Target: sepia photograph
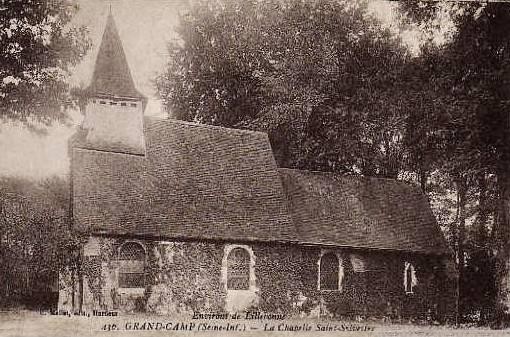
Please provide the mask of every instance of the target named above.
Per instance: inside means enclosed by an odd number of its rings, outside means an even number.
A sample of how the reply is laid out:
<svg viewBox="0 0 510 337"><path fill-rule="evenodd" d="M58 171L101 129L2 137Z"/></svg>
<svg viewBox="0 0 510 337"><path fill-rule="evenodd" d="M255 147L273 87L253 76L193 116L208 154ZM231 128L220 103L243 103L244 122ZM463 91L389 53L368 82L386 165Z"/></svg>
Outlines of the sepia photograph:
<svg viewBox="0 0 510 337"><path fill-rule="evenodd" d="M0 336L239 336L502 336L510 332L510 1L275 0L0 0Z"/></svg>

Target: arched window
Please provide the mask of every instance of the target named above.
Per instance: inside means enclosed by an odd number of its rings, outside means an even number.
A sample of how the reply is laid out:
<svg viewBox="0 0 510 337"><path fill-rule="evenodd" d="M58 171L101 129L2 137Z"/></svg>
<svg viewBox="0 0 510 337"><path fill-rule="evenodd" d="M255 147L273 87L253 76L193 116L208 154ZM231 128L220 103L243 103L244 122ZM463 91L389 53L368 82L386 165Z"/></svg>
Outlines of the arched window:
<svg viewBox="0 0 510 337"><path fill-rule="evenodd" d="M414 292L414 286L416 286L417 282L414 266L410 263L409 262L405 262L404 275L404 288L406 293L410 294Z"/></svg>
<svg viewBox="0 0 510 337"><path fill-rule="evenodd" d="M323 254L320 260L319 271L319 289L324 290L340 290L341 273L340 262L336 254L332 252Z"/></svg>
<svg viewBox="0 0 510 337"><path fill-rule="evenodd" d="M145 287L145 264L146 260L145 255L145 251L141 244L134 242L127 242L122 245L119 250L119 277L118 282L120 288L141 288Z"/></svg>
<svg viewBox="0 0 510 337"><path fill-rule="evenodd" d="M231 250L227 258L227 289L232 290L249 290L250 268L250 256L247 250L240 247L238 247Z"/></svg>

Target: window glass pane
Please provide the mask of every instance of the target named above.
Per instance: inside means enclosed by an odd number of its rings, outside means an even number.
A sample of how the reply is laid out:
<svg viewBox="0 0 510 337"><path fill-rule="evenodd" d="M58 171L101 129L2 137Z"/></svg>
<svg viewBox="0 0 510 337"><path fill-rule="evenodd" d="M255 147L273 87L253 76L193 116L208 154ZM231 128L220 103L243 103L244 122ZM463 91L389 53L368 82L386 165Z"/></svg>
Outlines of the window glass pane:
<svg viewBox="0 0 510 337"><path fill-rule="evenodd" d="M119 276L119 287L122 288L143 288L145 283L144 277L144 273L120 273Z"/></svg>
<svg viewBox="0 0 510 337"><path fill-rule="evenodd" d="M143 273L144 271L144 261L139 261L121 260L120 263L120 271L123 273Z"/></svg>
<svg viewBox="0 0 510 337"><path fill-rule="evenodd" d="M145 252L142 246L139 244L135 242L130 242L123 244L119 253L119 259L122 260L145 260Z"/></svg>
<svg viewBox="0 0 510 337"><path fill-rule="evenodd" d="M119 253L119 287L124 288L139 288L145 286L145 252L143 248L140 244L133 242L128 242L121 246Z"/></svg>
<svg viewBox="0 0 510 337"><path fill-rule="evenodd" d="M241 248L234 248L229 254L227 260L227 288L234 290L249 290L249 270L250 258L249 254L245 249Z"/></svg>

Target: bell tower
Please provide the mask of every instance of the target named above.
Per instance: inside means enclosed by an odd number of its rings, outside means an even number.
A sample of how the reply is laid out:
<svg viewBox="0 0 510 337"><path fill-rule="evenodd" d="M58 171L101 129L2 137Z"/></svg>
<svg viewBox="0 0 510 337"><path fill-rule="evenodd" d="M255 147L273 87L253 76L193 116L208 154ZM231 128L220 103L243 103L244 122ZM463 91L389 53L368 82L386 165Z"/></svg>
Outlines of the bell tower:
<svg viewBox="0 0 510 337"><path fill-rule="evenodd" d="M148 100L135 87L113 16L110 11L97 57L91 82L87 90L87 103L85 109L84 118L81 128L82 137L81 142L86 148L97 150L135 154L145 154L143 131L143 114Z"/></svg>

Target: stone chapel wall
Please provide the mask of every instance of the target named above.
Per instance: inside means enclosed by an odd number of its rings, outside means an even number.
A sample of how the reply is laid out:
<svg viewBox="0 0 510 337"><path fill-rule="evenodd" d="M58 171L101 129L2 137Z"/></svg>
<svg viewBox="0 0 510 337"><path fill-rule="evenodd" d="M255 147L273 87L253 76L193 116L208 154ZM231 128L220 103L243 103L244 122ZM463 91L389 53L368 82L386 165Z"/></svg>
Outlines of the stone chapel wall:
<svg viewBox="0 0 510 337"><path fill-rule="evenodd" d="M282 313L288 316L328 316L340 318L370 317L436 319L455 313L455 279L447 278L441 261L426 257L407 256L394 253L369 254L343 249L284 244L157 241L91 237L84 248L82 272L83 288L83 310L113 310L125 312L143 311L166 315L190 315L194 312L215 312L255 310L273 313ZM119 247L126 241L140 242L147 254L146 286L140 291L119 288L118 281L119 262L117 256ZM226 254L236 247L243 247L250 252L251 266L250 289L230 291L226 285ZM320 290L318 284L319 262L322 255L334 251L341 264L341 286L339 290ZM417 284L413 287L413 293L406 293L404 287L404 261L411 261L416 269ZM63 289L60 297L69 299L68 292Z"/></svg>

